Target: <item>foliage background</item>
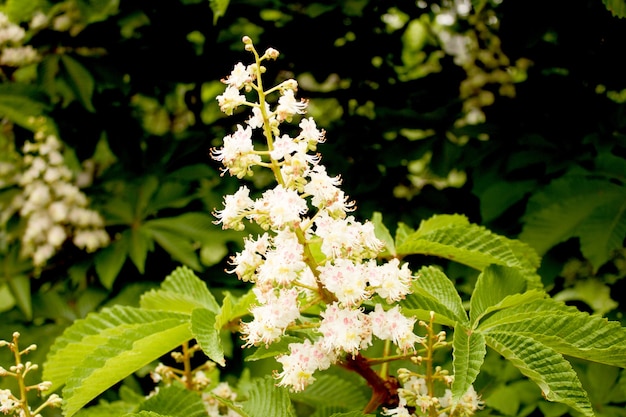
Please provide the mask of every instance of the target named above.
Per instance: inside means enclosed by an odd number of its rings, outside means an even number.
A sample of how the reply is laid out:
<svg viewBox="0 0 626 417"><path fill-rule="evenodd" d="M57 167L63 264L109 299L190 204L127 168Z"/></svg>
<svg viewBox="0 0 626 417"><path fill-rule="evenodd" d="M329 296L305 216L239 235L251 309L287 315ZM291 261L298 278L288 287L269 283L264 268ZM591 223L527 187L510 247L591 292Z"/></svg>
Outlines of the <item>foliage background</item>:
<svg viewBox="0 0 626 417"><path fill-rule="evenodd" d="M77 172L91 165L93 178L86 191L93 207L103 213L113 244L90 255L67 245L40 271L19 257L20 216L14 216L3 225L0 249L1 333L5 339L16 329L25 333L24 338L42 345L38 354L42 359L48 343L75 319L112 303L135 304L139 293L161 281L174 267L183 263L195 269L213 287L237 292L242 286L223 271L242 234L220 231L212 222L211 211L221 203L222 195L237 186L230 178L222 177L208 154L232 128L234 119L221 117L214 99L223 90L220 81L238 60L248 59L241 51L241 36L250 35L257 45L277 47L282 53L267 79L299 78L300 96L311 99L310 112L327 132L328 142L320 148L330 173L342 175L345 192L358 202L360 219L381 211L391 230L398 221L414 226L434 213L461 213L499 233L527 241L543 255L542 278L552 294L587 311L625 322L623 297L626 269L626 117L626 62L622 60L626 27L622 2L590 0L540 2L474 1L470 14L456 14L453 26L444 26L436 18L463 2L397 2L370 0L297 2L277 1L173 0L169 2L110 0L6 0L0 7L16 22L29 22L32 10L41 9L54 16L71 15L71 25L65 30L43 29L28 41L42 52L41 62L18 70L3 65L0 89L0 113L4 118L0 149L9 157L33 134L23 120L42 114L52 121L66 147L66 159ZM517 415L531 412L540 401L535 392L518 399L518 407L502 400L525 381L495 358L486 364L485 375L498 380L484 389L495 413ZM462 62L446 40L445 33L464 35L472 58ZM469 270L450 264L447 273L469 294L475 277ZM624 392L596 400L607 404L624 402ZM623 386L624 378L616 374L610 387ZM14 188L4 188L0 200L6 202ZM580 364L593 382L597 371ZM565 412L542 404L544 414ZM255 177L254 186L261 190L267 179Z"/></svg>

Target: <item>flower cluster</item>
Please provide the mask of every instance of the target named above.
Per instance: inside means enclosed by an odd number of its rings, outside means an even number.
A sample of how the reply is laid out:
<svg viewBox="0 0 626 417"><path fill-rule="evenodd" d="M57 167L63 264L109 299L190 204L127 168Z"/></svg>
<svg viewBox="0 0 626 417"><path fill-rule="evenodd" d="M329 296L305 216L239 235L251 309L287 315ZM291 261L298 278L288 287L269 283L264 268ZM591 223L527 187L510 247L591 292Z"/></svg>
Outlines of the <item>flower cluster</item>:
<svg viewBox="0 0 626 417"><path fill-rule="evenodd" d="M23 191L12 200L10 211L16 210L25 221L25 228L21 238L23 256L31 257L35 266L40 267L57 252L66 241L70 240L79 248L92 252L108 244L110 239L104 228L104 222L99 213L88 208L88 200L84 193L75 185L72 171L66 166L62 152L62 145L56 136L40 132L35 133L34 141L27 141L23 148L24 156L23 160L24 168L17 178L17 184Z"/></svg>
<svg viewBox="0 0 626 417"><path fill-rule="evenodd" d="M18 332L14 332L12 341L0 340L0 347L8 347L11 351L15 359L15 365L10 366L8 370L0 366L0 377L11 377L17 380L20 392L19 396L14 395L11 390L5 389L0 389L0 413L5 415L41 417L40 412L47 407L60 407L62 400L57 394L52 394L40 405L35 410L31 410L27 400L26 395L29 391L36 390L40 395L50 389L51 383L47 381L32 385L26 385L25 381L27 374L34 370L38 369L38 365L34 364L29 361L22 363L22 356L36 349L36 345L31 345L21 351L18 344L20 335Z"/></svg>
<svg viewBox="0 0 626 417"><path fill-rule="evenodd" d="M26 30L20 26L15 24L10 21L6 14L0 12L0 66L18 67L30 64L39 61L41 57L37 51L30 45L24 45L26 34Z"/></svg>
<svg viewBox="0 0 626 417"><path fill-rule="evenodd" d="M209 417L241 417L233 408L233 404L237 408L237 394L227 382L219 382L219 372L214 362L208 361L192 369L190 361L194 354L200 349L199 345L189 346L185 344L182 352L172 352L171 356L178 363L182 363L182 369L159 363L151 374L153 382L169 385L176 381L184 385L187 389L201 393L202 400Z"/></svg>
<svg viewBox="0 0 626 417"><path fill-rule="evenodd" d="M226 229L244 230L244 219L257 223L266 233L246 239L243 250L232 258L232 270L241 280L253 283L258 304L251 309L252 320L240 326L246 346L267 346L277 341L290 330L300 330L304 340L289 345L289 352L277 358L284 368L276 374L280 384L298 392L314 380L315 372L357 354L372 344L375 338L393 343L402 354L410 355L421 340L414 332L415 319L403 315L396 303L410 292L413 277L407 266L396 259L381 265L376 260L384 245L376 236L373 224L359 222L351 214L355 206L339 187L341 180L328 174L316 153L317 146L325 141L325 132L317 127L313 118L304 116L308 102L294 98L299 84L291 79L265 90L260 76L265 72L263 61L277 59L279 52L270 47L260 56L248 37L243 38L245 49L255 55L255 61L252 65L237 64L228 77L222 80L227 85L225 93L217 97L221 111L230 115L241 106L251 107L252 113L245 125L238 125L234 133L225 137L221 148L211 150L213 158L223 164L223 172L241 178L251 175L254 167L270 168L276 179L276 186L255 197L244 184L233 194L225 197L223 209L215 212L216 222ZM281 124L290 122L300 117L298 134L287 134ZM256 147L253 138L256 132L264 139L264 145ZM249 93L255 93L258 100L248 101ZM269 101L271 93L278 93L278 100Z"/></svg>
<svg viewBox="0 0 626 417"><path fill-rule="evenodd" d="M480 398L472 385L463 396L457 401L453 401L453 396L452 391L448 388L445 389L443 396L438 397L432 395L429 391L427 382L425 378L407 370L401 370L400 377L403 383L402 388L398 389L399 401L398 407L384 411L384 415L400 417L410 417L430 415L429 411L433 408L437 410L436 415L444 417L454 416L455 417L468 417L474 415L478 409L482 409L484 403ZM445 374L439 367L434 377L441 375L446 384L449 386L453 383L454 378Z"/></svg>

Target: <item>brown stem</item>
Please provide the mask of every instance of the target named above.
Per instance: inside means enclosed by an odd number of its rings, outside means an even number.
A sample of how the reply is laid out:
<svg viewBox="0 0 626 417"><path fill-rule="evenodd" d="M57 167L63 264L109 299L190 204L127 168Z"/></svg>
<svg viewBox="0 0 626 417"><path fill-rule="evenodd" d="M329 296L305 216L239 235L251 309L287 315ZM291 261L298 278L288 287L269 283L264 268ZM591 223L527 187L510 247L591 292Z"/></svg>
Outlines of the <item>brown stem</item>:
<svg viewBox="0 0 626 417"><path fill-rule="evenodd" d="M391 377L384 379L370 367L367 359L360 354L352 357L349 356L341 363L343 367L357 373L364 378L372 389L372 396L363 411L364 414L371 413L383 405L391 408L398 405L398 395L397 390L399 386L398 382L395 378Z"/></svg>

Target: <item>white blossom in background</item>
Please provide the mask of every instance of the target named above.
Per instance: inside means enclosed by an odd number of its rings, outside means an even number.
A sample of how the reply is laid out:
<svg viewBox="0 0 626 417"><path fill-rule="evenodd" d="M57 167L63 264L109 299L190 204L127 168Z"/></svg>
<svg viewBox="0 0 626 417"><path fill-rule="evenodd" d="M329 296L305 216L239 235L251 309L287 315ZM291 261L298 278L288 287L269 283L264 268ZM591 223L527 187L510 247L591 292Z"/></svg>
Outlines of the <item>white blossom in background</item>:
<svg viewBox="0 0 626 417"><path fill-rule="evenodd" d="M100 214L88 207L88 200L84 193L74 184L74 175L65 164L61 143L56 136L37 132L33 141L27 141L24 145L23 171L19 175L16 182L23 191L12 200L12 208L25 220L25 227L21 239L21 256L30 257L36 267L42 267L67 242L72 242L76 247L91 252L109 244L109 237L104 228L104 221Z"/></svg>
<svg viewBox="0 0 626 417"><path fill-rule="evenodd" d="M6 14L0 12L0 65L4 66L17 67L24 66L39 61L41 58L37 50L30 45L24 45L26 34L26 30L20 26L10 21Z"/></svg>

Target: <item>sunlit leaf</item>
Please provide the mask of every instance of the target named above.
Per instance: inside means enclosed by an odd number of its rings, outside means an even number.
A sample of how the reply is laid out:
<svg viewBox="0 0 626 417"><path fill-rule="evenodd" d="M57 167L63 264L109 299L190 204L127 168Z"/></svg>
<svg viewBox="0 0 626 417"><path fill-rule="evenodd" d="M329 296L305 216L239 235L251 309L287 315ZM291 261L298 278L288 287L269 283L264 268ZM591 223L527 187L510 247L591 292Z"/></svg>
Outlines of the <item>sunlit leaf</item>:
<svg viewBox="0 0 626 417"><path fill-rule="evenodd" d="M502 265L529 270L535 270L539 264L539 259L537 255L523 244L493 233L485 228L468 222L463 216L455 215L437 215L427 221L423 221L418 229L404 239L402 243L396 246L397 253L406 255L417 254L436 256L464 264L476 269L481 270L491 264Z"/></svg>
<svg viewBox="0 0 626 417"><path fill-rule="evenodd" d="M530 337L558 352L570 356L615 366L626 367L626 329L622 327L619 322L611 321L596 315L590 315L551 299L547 298L521 304L498 311L488 317L478 326L478 330L487 335L493 332L503 332Z"/></svg>
<svg viewBox="0 0 626 417"><path fill-rule="evenodd" d="M483 335L478 332L473 332L469 329L459 324L455 328L452 344L453 348L453 357L454 379L453 383L451 387L454 401L459 401L462 397L472 385L479 373L486 354L486 344Z"/></svg>
<svg viewBox="0 0 626 417"><path fill-rule="evenodd" d="M199 393L188 390L177 384L173 384L168 386L160 387L157 393L151 396L140 405L138 412L152 412L174 417L207 417L206 409Z"/></svg>
<svg viewBox="0 0 626 417"><path fill-rule="evenodd" d="M452 327L458 322L464 324L468 324L469 322L460 297L451 280L440 270L434 267L424 267L417 273L417 278L412 287L412 293L408 294L400 303L404 313L413 315L425 321L429 320L431 311L435 311L435 321Z"/></svg>
<svg viewBox="0 0 626 417"><path fill-rule="evenodd" d="M522 294L527 288L528 281L522 273L520 269L497 265L490 265L480 274L470 300L470 318L471 322L475 322L489 307L496 306L508 296L516 294ZM528 301L533 298L544 298L543 293L537 292L530 292L519 298L520 302L524 301Z"/></svg>
<svg viewBox="0 0 626 417"><path fill-rule="evenodd" d="M206 355L213 361L224 367L225 365L224 352L220 336L220 331L215 328L215 313L205 308L197 308L192 311L191 322L191 329L194 337Z"/></svg>
<svg viewBox="0 0 626 417"><path fill-rule="evenodd" d="M143 310L131 307L116 306L98 313L89 314L85 319L78 320L59 337L51 349L44 371L45 379L52 381L53 389L65 384L63 392L65 414L69 417L101 393L130 374L175 348L192 337L189 327L189 316L170 312Z"/></svg>
<svg viewBox="0 0 626 417"><path fill-rule="evenodd" d="M203 281L198 278L192 270L186 267L178 267L169 275L165 279L159 288L148 292L143 295L140 302L142 308L170 311L182 312L190 315L194 309L199 308L207 309L215 314L219 312L220 306Z"/></svg>
<svg viewBox="0 0 626 417"><path fill-rule="evenodd" d="M265 417L269 416L276 417L293 417L294 415L292 411L288 391L284 388L277 387L275 381L269 377L255 380L249 391L249 399L243 403L243 410L251 417Z"/></svg>
<svg viewBox="0 0 626 417"><path fill-rule="evenodd" d="M521 372L535 382L540 388L545 398L550 401L559 402L568 405L585 416L590 417L594 416L590 401L579 380L576 373L568 362L558 353L543 344L528 336L506 331L485 333L485 339L488 345L514 364Z"/></svg>

